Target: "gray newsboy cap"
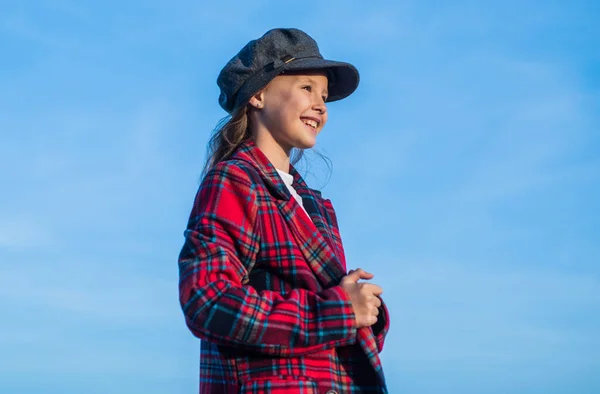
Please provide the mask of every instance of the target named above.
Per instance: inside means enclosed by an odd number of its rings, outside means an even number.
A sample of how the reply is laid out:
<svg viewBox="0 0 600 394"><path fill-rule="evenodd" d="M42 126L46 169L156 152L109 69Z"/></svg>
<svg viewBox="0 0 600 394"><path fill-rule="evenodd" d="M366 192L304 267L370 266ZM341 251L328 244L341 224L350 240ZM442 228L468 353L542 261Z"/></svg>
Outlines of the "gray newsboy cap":
<svg viewBox="0 0 600 394"><path fill-rule="evenodd" d="M316 41L304 32L298 29L287 29L280 28L270 30L258 39L248 42L225 66L221 71L217 79L217 83L220 89L219 104L226 112L231 113L248 102L252 95L264 87L276 76L287 71L325 70L329 75L327 101L331 102L345 98L355 91L359 83L359 74L356 68L348 63L325 60L319 51Z"/></svg>

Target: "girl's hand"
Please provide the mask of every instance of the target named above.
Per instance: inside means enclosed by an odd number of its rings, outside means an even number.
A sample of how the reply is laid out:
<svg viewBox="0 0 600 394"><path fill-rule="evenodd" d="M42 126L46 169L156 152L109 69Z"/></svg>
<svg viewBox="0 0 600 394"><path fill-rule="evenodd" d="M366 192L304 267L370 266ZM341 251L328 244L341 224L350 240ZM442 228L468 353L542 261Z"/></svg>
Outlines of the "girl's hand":
<svg viewBox="0 0 600 394"><path fill-rule="evenodd" d="M383 291L381 287L377 285L369 283L357 283L361 279L372 279L374 275L359 268L360 269L350 271L348 275L344 276L339 284L347 293L351 300L355 315L358 328L371 326L377 322L377 317L379 313L378 307L381 306L381 301L378 297Z"/></svg>

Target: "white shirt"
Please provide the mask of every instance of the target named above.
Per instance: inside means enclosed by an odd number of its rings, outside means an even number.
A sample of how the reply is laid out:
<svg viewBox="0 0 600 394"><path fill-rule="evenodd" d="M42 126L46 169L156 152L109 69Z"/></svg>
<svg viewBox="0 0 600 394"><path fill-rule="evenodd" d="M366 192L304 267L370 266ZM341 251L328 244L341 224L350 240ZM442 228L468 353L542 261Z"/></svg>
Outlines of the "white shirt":
<svg viewBox="0 0 600 394"><path fill-rule="evenodd" d="M293 176L290 174L285 172L278 169L277 170L277 171L281 177L290 192L307 215L310 219L310 217L305 209L303 205L302 199L301 197L292 186L293 180Z"/></svg>

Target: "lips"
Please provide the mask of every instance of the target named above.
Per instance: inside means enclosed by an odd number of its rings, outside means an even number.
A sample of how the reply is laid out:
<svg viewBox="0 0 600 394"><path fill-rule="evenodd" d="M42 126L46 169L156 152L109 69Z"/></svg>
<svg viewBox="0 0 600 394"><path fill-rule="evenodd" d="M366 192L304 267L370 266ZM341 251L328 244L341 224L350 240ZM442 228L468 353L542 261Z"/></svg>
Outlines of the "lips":
<svg viewBox="0 0 600 394"><path fill-rule="evenodd" d="M321 120L317 118L313 117L303 117L299 118L303 121L303 123L310 127L314 129L317 129L321 122Z"/></svg>

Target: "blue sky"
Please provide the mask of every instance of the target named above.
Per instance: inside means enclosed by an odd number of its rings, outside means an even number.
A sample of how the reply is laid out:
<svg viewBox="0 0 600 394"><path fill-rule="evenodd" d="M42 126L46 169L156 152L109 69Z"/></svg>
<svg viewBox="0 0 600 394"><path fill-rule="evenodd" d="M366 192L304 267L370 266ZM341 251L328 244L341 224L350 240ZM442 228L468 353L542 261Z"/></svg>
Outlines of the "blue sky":
<svg viewBox="0 0 600 394"><path fill-rule="evenodd" d="M330 180L317 156L313 156L307 181L334 201L350 266L374 271L392 315L392 325L382 357L392 394L600 393L600 52L599 5L589 1L430 2L271 2L45 1L32 2L1 1L0 12L0 230L0 393L196 393L199 343L186 329L177 299L177 257L198 181L210 132L225 113L218 107L216 77L221 67L242 45L273 27L300 27L316 38L325 57L353 62L361 72L361 84L354 96L329 106L330 119L316 146L334 162Z"/></svg>

